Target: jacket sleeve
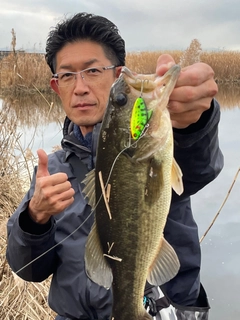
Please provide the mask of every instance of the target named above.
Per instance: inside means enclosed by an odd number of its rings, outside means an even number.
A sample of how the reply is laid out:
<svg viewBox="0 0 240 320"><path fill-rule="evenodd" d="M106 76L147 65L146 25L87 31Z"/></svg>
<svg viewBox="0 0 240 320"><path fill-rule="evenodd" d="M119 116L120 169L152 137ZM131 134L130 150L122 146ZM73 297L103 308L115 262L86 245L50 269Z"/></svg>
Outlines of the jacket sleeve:
<svg viewBox="0 0 240 320"><path fill-rule="evenodd" d="M203 114L198 122L183 130L179 129L178 130L174 129L174 156L183 173L183 177L184 193L179 197L173 191L173 202L194 194L216 178L223 166L223 156L219 147L218 132L218 125L220 118L220 107L216 99L212 100L210 109Z"/></svg>
<svg viewBox="0 0 240 320"><path fill-rule="evenodd" d="M54 248L54 238L56 226L55 221L53 218L49 221L48 225L43 228L43 234L39 228L37 233L26 230L21 227L21 221L25 220L24 224L27 225L27 229L31 229L34 223L35 222L26 220L28 204L34 192L35 180L35 173L34 173L30 189L15 212L10 218L7 225L8 239L7 250L6 254L8 262L13 271L24 280L28 281L39 282L45 280L48 276L54 272L57 262L57 257Z"/></svg>

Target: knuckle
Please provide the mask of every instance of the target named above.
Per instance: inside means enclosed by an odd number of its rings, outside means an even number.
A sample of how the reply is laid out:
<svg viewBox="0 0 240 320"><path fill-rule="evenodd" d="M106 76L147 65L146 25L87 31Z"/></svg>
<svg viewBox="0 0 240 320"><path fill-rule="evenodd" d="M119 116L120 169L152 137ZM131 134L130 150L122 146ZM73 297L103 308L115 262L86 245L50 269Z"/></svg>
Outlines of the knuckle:
<svg viewBox="0 0 240 320"><path fill-rule="evenodd" d="M206 93L205 97L213 98L218 92L218 86L214 80L213 79L209 80L206 84Z"/></svg>
<svg viewBox="0 0 240 320"><path fill-rule="evenodd" d="M61 180L64 181L68 181L68 177L66 173L62 172L60 174L59 172L59 177L61 177Z"/></svg>
<svg viewBox="0 0 240 320"><path fill-rule="evenodd" d="M69 189L73 188L72 187L72 186L69 180L67 181L66 182L66 187Z"/></svg>
<svg viewBox="0 0 240 320"><path fill-rule="evenodd" d="M54 197L49 197L48 200L49 205L53 207L55 207L56 206L58 202L56 198Z"/></svg>
<svg viewBox="0 0 240 320"><path fill-rule="evenodd" d="M198 122L201 116L202 115L197 113L192 116L191 123L194 123Z"/></svg>
<svg viewBox="0 0 240 320"><path fill-rule="evenodd" d="M186 87L185 96L187 101L191 101L195 100L195 96L196 96L195 92L195 88L193 87Z"/></svg>
<svg viewBox="0 0 240 320"><path fill-rule="evenodd" d="M47 179L44 177L39 178L37 179L36 183L39 187L40 189L44 189L47 185Z"/></svg>
<svg viewBox="0 0 240 320"><path fill-rule="evenodd" d="M210 88L210 92L211 96L213 96L217 94L218 92L218 86L216 82L214 80L212 87Z"/></svg>
<svg viewBox="0 0 240 320"><path fill-rule="evenodd" d="M170 103L169 101L168 108L168 109L171 115L172 114L177 113L179 110L179 106L177 102L178 101L171 101Z"/></svg>
<svg viewBox="0 0 240 320"><path fill-rule="evenodd" d="M58 203L58 211L60 212L64 210L74 202L74 198L72 197L67 200L63 201L62 201Z"/></svg>
<svg viewBox="0 0 240 320"><path fill-rule="evenodd" d="M50 200L52 196L52 195L49 189L42 189L42 195L45 200L49 200L48 199Z"/></svg>
<svg viewBox="0 0 240 320"><path fill-rule="evenodd" d="M200 82L201 82L199 73L195 72L191 73L190 72L189 78L190 76L190 81L192 86L196 86L200 84Z"/></svg>

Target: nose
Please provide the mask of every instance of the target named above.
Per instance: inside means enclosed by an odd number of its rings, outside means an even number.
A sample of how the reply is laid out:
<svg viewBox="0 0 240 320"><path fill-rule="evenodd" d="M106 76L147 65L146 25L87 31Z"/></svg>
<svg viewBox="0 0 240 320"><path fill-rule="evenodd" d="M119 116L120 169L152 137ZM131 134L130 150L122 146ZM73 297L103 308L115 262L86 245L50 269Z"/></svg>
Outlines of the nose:
<svg viewBox="0 0 240 320"><path fill-rule="evenodd" d="M75 94L82 95L88 93L90 90L88 85L84 79L84 77L82 73L79 73L75 75L74 92Z"/></svg>

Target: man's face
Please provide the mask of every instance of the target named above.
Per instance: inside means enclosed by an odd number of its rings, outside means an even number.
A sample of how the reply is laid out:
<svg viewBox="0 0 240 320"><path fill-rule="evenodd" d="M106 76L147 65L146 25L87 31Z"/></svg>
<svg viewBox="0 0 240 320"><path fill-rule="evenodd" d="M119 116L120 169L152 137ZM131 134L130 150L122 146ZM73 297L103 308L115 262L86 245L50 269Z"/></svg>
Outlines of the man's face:
<svg viewBox="0 0 240 320"><path fill-rule="evenodd" d="M87 132L91 132L95 124L101 121L108 101L111 86L118 76L120 71L120 67L103 71L102 80L99 84L94 81L86 81L78 74L74 83L70 85L61 87L57 85L55 79L51 79L50 83L52 88L59 96L62 102L64 110L68 118L80 127L84 136ZM56 73L65 72L78 72L87 68L98 67L104 67L112 65L111 61L107 58L101 45L91 41L78 41L80 42L68 43L56 54Z"/></svg>

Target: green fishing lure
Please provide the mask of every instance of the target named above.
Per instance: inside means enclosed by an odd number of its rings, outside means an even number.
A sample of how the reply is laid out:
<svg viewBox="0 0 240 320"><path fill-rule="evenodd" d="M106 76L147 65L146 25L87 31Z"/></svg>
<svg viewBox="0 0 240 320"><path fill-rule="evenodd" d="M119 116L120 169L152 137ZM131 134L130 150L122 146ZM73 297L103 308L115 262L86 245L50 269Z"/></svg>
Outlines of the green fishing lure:
<svg viewBox="0 0 240 320"><path fill-rule="evenodd" d="M138 140L141 135L143 132L152 114L152 110L148 111L145 103L143 98L139 96L136 100L133 107L131 118L130 129L131 127L131 135L134 140Z"/></svg>

